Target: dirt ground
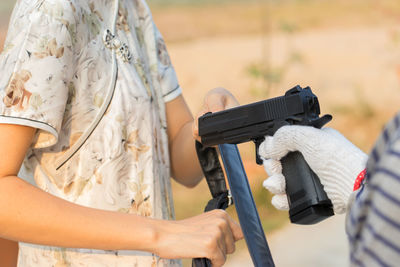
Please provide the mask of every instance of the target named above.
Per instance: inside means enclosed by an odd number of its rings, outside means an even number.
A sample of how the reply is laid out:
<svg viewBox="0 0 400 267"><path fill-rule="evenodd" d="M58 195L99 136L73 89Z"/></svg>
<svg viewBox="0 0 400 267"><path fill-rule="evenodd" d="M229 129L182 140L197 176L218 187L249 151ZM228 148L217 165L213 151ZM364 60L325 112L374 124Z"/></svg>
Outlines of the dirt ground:
<svg viewBox="0 0 400 267"><path fill-rule="evenodd" d="M270 249L275 265L279 267L343 267L348 266L349 260L348 244L344 229L344 215L337 215L316 225L311 226L287 225L282 229L271 234L266 234ZM253 266L250 255L247 250L242 250L230 256L229 256L225 265L227 267L248 267Z"/></svg>

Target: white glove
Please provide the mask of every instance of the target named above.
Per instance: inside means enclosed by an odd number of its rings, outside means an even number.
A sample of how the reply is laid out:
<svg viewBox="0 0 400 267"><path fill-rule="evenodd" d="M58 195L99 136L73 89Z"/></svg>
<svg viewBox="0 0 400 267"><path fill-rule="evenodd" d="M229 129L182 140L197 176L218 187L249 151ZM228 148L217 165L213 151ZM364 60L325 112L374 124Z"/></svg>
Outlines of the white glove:
<svg viewBox="0 0 400 267"><path fill-rule="evenodd" d="M267 173L270 177L264 181L263 186L268 189L271 193L276 194L272 199L272 203L277 209L288 210L288 201L285 192L286 187L281 164L279 160L285 156L289 151L300 151L308 164L320 179L325 191L332 202L335 213L345 213L349 197L353 190L354 183L357 177L365 168L368 156L355 146L336 130L328 128L318 129L307 126L284 126L277 131L273 137L267 136L264 142L259 146L259 155L264 159L264 167Z"/></svg>

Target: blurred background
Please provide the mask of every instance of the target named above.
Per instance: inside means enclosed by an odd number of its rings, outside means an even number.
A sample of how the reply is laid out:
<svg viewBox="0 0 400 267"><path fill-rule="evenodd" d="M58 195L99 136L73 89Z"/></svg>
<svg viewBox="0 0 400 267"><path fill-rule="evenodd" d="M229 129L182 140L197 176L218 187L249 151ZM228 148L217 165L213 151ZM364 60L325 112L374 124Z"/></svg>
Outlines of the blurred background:
<svg viewBox="0 0 400 267"><path fill-rule="evenodd" d="M400 1L396 0L157 0L148 0L153 12L154 19L165 39L186 99L193 113L197 114L206 91L218 86L228 88L244 104L281 95L287 90L298 84L303 87L310 86L319 99L322 113L331 113L335 119L328 125L337 129L366 152L370 150L384 124L399 110L400 96ZM315 226L297 226L289 224L287 212L276 211L269 203L271 197L261 185L266 176L262 167L255 165L254 144L242 144L240 148L265 231L277 266L347 266L348 254L347 242L344 232L344 216L337 216ZM174 182L173 186L177 220L201 213L210 197L205 181L194 189L186 189ZM16 0L0 0L0 51L3 46L10 13ZM235 254L229 257L226 266L252 266L244 241L240 241ZM228 212L236 217L232 206ZM190 261L184 261L185 266L190 266Z"/></svg>

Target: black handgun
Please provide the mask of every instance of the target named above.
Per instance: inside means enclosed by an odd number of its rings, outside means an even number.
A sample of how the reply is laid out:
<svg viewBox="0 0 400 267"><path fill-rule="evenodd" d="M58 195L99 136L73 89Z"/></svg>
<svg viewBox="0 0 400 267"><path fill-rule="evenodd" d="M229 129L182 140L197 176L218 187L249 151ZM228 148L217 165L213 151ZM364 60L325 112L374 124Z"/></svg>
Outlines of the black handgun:
<svg viewBox="0 0 400 267"><path fill-rule="evenodd" d="M296 86L288 91L282 96L213 113L208 113L199 118L199 134L203 145L212 146L225 143L236 144L254 140L256 147L256 160L259 165L263 163L258 154L259 145L263 142L265 136L272 136L281 127L287 125L305 125L320 128L332 119L332 115L325 115L319 118L320 112L318 98L314 95L309 87L303 88ZM281 160L286 183L286 191L288 198L290 219L292 223L301 224L313 224L323 220L334 214L332 204L323 188L318 177L311 169L300 152L291 152Z"/></svg>

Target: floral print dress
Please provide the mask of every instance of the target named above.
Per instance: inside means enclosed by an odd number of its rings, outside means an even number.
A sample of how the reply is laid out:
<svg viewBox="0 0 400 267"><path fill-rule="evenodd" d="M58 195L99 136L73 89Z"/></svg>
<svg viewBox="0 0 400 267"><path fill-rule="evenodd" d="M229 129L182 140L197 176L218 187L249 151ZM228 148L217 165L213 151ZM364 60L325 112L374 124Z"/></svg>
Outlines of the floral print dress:
<svg viewBox="0 0 400 267"><path fill-rule="evenodd" d="M114 27L113 12L116 0L18 0L13 12L4 49L0 57L0 123L25 125L37 128L37 134L23 164L23 178L33 179L38 187L51 194L74 203L89 207L163 219L173 219L174 215L170 184L170 173L166 127L165 103L180 95L181 91L162 38L155 26L145 0L120 0L114 34L117 48L123 46L127 53L116 53L118 70L114 92L110 104L104 102L109 91L112 77L113 51L105 45L104 34ZM20 243L18 266L57 266L180 266L180 261L161 259L149 253L134 251L104 251L84 249L69 249ZM59 165L58 163L76 142L81 141L104 105L108 105L97 126L83 141L79 149Z"/></svg>

